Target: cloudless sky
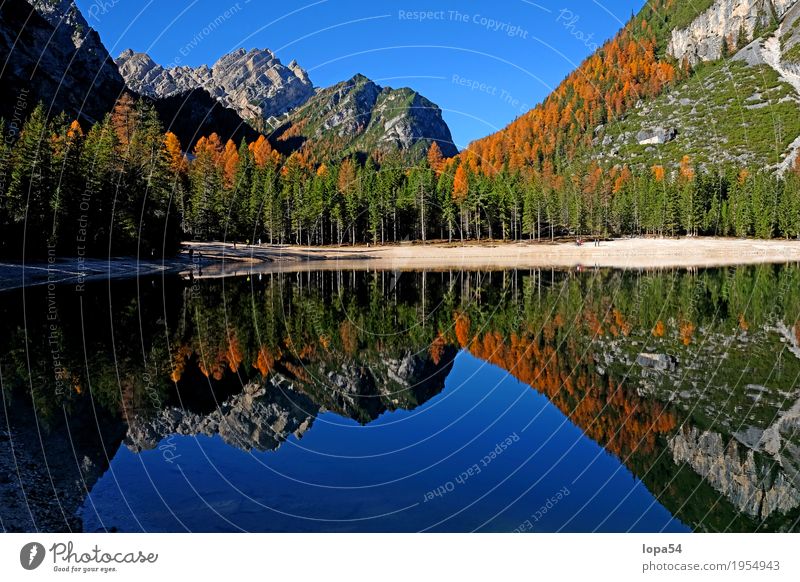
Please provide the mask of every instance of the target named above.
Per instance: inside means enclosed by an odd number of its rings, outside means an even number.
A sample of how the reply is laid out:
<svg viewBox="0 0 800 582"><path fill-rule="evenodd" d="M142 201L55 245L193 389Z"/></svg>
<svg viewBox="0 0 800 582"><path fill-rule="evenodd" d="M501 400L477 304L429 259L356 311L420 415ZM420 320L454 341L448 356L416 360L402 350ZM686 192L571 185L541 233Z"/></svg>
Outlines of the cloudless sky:
<svg viewBox="0 0 800 582"><path fill-rule="evenodd" d="M316 87L326 87L361 73L383 86L410 86L440 106L458 147L500 129L538 103L597 46L610 37L644 4L644 0L497 0L493 1L419 0L396 1L378 0L186 0L178 2L163 0L75 0L114 58L126 48L147 53L160 65L211 65L222 55L239 48L269 48L287 65L293 58L306 70Z"/></svg>

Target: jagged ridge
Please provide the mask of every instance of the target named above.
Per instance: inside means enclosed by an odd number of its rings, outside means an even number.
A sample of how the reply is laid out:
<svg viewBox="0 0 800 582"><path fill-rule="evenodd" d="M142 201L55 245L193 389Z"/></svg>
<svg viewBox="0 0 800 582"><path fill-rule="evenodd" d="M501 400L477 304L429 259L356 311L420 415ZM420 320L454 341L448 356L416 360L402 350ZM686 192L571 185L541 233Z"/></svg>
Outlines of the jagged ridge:
<svg viewBox="0 0 800 582"><path fill-rule="evenodd" d="M306 72L293 61L286 67L269 49L238 50L222 57L211 67L205 65L197 67L180 66L164 68L146 54L128 49L122 52L116 60L119 69L129 87L141 94L155 99L166 98L200 88L204 89L218 101L258 127L263 120L283 114L301 105L314 94L314 88Z"/></svg>

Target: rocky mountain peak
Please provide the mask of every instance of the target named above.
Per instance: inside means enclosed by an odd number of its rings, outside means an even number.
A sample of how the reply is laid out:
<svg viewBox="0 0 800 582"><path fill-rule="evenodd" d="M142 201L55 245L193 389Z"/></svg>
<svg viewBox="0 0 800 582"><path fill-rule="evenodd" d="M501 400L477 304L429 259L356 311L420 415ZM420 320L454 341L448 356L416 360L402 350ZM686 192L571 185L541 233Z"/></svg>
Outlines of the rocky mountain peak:
<svg viewBox="0 0 800 582"><path fill-rule="evenodd" d="M292 60L289 64L288 67L302 82L306 83L310 83L308 75L306 71L300 67L296 60Z"/></svg>
<svg viewBox="0 0 800 582"><path fill-rule="evenodd" d="M270 49L247 49L241 48L222 57L210 67L203 65L195 67L184 66L165 68L157 64L147 55L129 49L122 52L117 59L117 63L126 82L131 89L155 99L166 98L200 88L204 89L222 104L234 110L244 119L253 121L260 126L260 121L281 115L305 103L315 92L306 72L294 61L287 68Z"/></svg>
<svg viewBox="0 0 800 582"><path fill-rule="evenodd" d="M437 142L446 157L457 154L450 131L438 106L410 88L395 89L381 86L359 72L348 80L319 91L301 108L289 115L274 135L279 144L285 142L295 149L300 142L324 159L331 156L340 157L349 153L367 153L377 150L399 150L422 156L433 142Z"/></svg>
<svg viewBox="0 0 800 582"><path fill-rule="evenodd" d="M68 28L72 35L76 48L78 48L91 29L83 16L75 4L72 0L27 0L36 10L49 24L55 28L63 26Z"/></svg>

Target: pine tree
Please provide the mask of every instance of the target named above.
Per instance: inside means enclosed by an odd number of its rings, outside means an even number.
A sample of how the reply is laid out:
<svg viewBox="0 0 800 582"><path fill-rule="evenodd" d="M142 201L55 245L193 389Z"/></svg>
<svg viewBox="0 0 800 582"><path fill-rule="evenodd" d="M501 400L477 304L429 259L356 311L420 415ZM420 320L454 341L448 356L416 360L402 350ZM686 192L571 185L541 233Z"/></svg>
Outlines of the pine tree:
<svg viewBox="0 0 800 582"><path fill-rule="evenodd" d="M81 219L81 197L84 191L84 182L81 170L81 161L85 138L83 130L79 122L76 120L64 126L65 130L59 131L56 142L56 147L53 159L53 168L56 175L56 187L54 199L55 231L61 253L70 256L77 254L76 239Z"/></svg>
<svg viewBox="0 0 800 582"><path fill-rule="evenodd" d="M337 180L337 187L344 203L345 216L347 223L344 227L350 232L352 244L356 243L356 233L359 203L359 199L360 187L358 182L359 178L356 165L350 158L346 158L340 165Z"/></svg>
<svg viewBox="0 0 800 582"><path fill-rule="evenodd" d="M5 201L9 231L5 234L6 240L16 245L21 256L41 256L45 254L48 245L53 243L53 215L51 211L54 186L51 166L52 154L50 147L50 135L51 129L46 118L44 107L39 103L24 125L18 140L13 146L11 160L12 168Z"/></svg>
<svg viewBox="0 0 800 582"><path fill-rule="evenodd" d="M94 125L86 135L81 160L81 173L84 179L85 187L80 199L80 220L76 242L88 254L107 252L110 244L110 231L117 183L121 166L117 151L118 147L117 135L112 126L110 116L106 116L103 121Z"/></svg>

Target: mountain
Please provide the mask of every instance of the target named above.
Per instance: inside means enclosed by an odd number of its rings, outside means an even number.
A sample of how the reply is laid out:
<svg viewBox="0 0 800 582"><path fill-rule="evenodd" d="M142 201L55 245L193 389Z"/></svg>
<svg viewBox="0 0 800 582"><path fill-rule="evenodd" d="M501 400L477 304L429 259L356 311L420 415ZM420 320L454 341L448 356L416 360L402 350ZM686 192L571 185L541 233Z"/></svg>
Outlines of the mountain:
<svg viewBox="0 0 800 582"><path fill-rule="evenodd" d="M118 67L128 86L139 94L155 99L168 98L200 88L205 90L223 105L237 112L240 117L258 127L271 117L281 115L305 103L314 93L314 88L305 71L293 60L287 67L268 49L239 50L221 57L211 68L205 65L197 67L179 66L166 68L156 63L147 54L135 52L129 49L122 52L116 60Z"/></svg>
<svg viewBox="0 0 800 582"><path fill-rule="evenodd" d="M437 143L446 157L457 154L450 131L438 106L409 88L394 89L381 87L360 73L349 80L320 91L305 104L282 119L282 125L273 132L272 137L279 150L286 152L304 147L319 159L337 159L352 153L366 153L377 151L403 150L419 156L425 153L433 142Z"/></svg>
<svg viewBox="0 0 800 582"><path fill-rule="evenodd" d="M376 150L409 150L419 155L436 140L445 155L453 156L457 153L449 130L437 106L411 89L382 88L361 74L327 89L315 90L306 72L293 60L287 67L269 50L250 50L240 49L219 59L213 66L189 67L185 66L165 67L157 64L148 55L127 49L115 60L129 88L156 101L175 98L189 91L202 89L224 106L230 108L255 128L264 131L272 129L271 139L282 153L288 154L304 147L320 159L338 159L345 153L367 153Z"/></svg>
<svg viewBox="0 0 800 582"><path fill-rule="evenodd" d="M0 74L0 116L10 120L22 120L40 100L54 113L65 112L72 117L96 121L109 111L125 87L124 82L96 32L88 24L71 0L7 0L0 4L0 60L3 64Z"/></svg>
<svg viewBox="0 0 800 582"><path fill-rule="evenodd" d="M184 148L189 152L198 140L213 133L217 133L223 142L231 140L238 144L243 139L252 142L257 140L260 134L247 123L233 110L223 105L202 88L197 88L181 93L177 93L164 98L153 99L152 102L165 129L177 135Z"/></svg>
<svg viewBox="0 0 800 582"><path fill-rule="evenodd" d="M360 361L359 365L320 361L317 366L329 383L324 385L275 372L268 377L247 383L240 394L235 394L208 412L199 413L182 406L174 406L132 417L124 442L131 451L155 450L163 440L173 434L219 436L229 445L248 451L254 450L263 451L276 450L292 435L299 439L312 427L318 415L323 411L333 412L364 424L371 422L389 410L401 408L411 410L441 392L457 352L451 348L445 350L440 361L434 364L424 350L415 352L407 351L397 358L387 357L386 361Z"/></svg>
<svg viewBox="0 0 800 582"><path fill-rule="evenodd" d="M565 173L567 167L576 162L583 165L597 162L601 167L628 166L639 169L657 164L676 169L685 155L699 169L725 162L755 168L768 166L782 172L793 164L800 142L800 52L799 9L796 0L706 0L698 2L651 1L616 35L568 76L544 102L499 132L469 145L469 158L487 173L508 164L513 168L531 168L546 175Z"/></svg>

